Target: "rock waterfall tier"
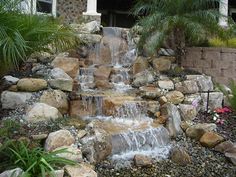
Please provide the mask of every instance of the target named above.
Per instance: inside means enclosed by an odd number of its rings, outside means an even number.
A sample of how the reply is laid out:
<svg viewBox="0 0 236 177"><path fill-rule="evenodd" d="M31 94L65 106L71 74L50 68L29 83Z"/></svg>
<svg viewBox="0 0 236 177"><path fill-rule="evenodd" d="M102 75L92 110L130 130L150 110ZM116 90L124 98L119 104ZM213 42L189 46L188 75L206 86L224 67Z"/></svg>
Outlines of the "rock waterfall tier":
<svg viewBox="0 0 236 177"><path fill-rule="evenodd" d="M96 131L100 131L109 136L111 147L108 151L110 151L109 158L121 165L123 160L132 160L135 154L139 154L148 155L157 159L166 158L169 152L170 146L170 138L168 130L163 126L153 120L148 114L148 107L149 109L151 104L154 109L159 110L159 103L156 101L147 100L143 99L137 94L137 90L131 86L131 81L133 76L132 65L136 57L136 51L135 46L131 38L128 30L119 28L107 28L103 28L103 36L100 42L95 44L90 50L90 56L85 60L90 60L90 65L84 68L81 68L78 76L78 80L80 87L77 94L79 98L77 101L79 111L78 112L80 117L91 122L91 134L90 134L83 138L84 144L90 144L86 141L93 141L90 139L96 139L97 135L92 132ZM96 157L96 149L94 144L94 147L89 154L87 149L85 151L90 161L99 162L100 159Z"/></svg>

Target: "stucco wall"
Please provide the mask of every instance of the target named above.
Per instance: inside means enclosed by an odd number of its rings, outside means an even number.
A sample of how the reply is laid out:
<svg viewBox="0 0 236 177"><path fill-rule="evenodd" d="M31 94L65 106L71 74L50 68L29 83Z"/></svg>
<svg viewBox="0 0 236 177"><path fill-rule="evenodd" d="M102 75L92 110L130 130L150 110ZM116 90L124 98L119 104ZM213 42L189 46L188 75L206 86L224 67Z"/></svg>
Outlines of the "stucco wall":
<svg viewBox="0 0 236 177"><path fill-rule="evenodd" d="M212 76L215 82L228 85L230 80L232 79L236 82L236 49L224 48L207 48L196 47L192 48L187 48L186 54L182 60L182 66L186 68L192 69Z"/></svg>
<svg viewBox="0 0 236 177"><path fill-rule="evenodd" d="M82 13L86 11L87 0L57 0L57 16L61 18L65 21L71 23L79 22L81 19Z"/></svg>

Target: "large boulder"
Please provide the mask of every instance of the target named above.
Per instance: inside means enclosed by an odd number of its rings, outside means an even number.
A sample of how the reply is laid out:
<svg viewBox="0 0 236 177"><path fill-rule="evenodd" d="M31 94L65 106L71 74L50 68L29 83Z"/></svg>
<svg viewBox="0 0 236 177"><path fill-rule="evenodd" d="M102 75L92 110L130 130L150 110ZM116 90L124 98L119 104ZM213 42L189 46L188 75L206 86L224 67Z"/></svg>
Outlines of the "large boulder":
<svg viewBox="0 0 236 177"><path fill-rule="evenodd" d="M147 70L149 66L147 58L144 58L140 56L138 57L137 57L133 64L133 69L132 67L133 73L134 75L141 72L146 70L146 68Z"/></svg>
<svg viewBox="0 0 236 177"><path fill-rule="evenodd" d="M52 62L53 63L51 63L54 68L60 68L64 70L71 78L75 78L77 75L79 71L79 62L78 58L65 57L61 57L59 56L55 58Z"/></svg>
<svg viewBox="0 0 236 177"><path fill-rule="evenodd" d="M186 121L190 121L194 119L197 115L197 111L195 107L193 105L181 104L180 103L179 108L182 119Z"/></svg>
<svg viewBox="0 0 236 177"><path fill-rule="evenodd" d="M134 76L134 78L133 83L132 83L134 87L140 87L152 82L155 81L155 73L151 71L146 70L144 71L139 73Z"/></svg>
<svg viewBox="0 0 236 177"><path fill-rule="evenodd" d="M91 21L91 22L84 24L81 25L80 31L83 33L95 33L100 31L100 26L98 22L96 21Z"/></svg>
<svg viewBox="0 0 236 177"><path fill-rule="evenodd" d="M191 161L192 161L190 156L184 148L174 148L171 152L171 157L170 157L173 162L180 165L185 166L191 163Z"/></svg>
<svg viewBox="0 0 236 177"><path fill-rule="evenodd" d="M65 91L72 91L73 89L73 79L61 69L59 68L55 68L51 70L50 75L51 79L48 80L49 84L52 88L59 89Z"/></svg>
<svg viewBox="0 0 236 177"><path fill-rule="evenodd" d="M209 93L209 103L208 100L208 93L201 93L202 104L201 107L202 111L206 111L207 109L207 101L208 103L208 109L215 110L217 108L221 108L223 103L224 96L222 92L213 92Z"/></svg>
<svg viewBox="0 0 236 177"><path fill-rule="evenodd" d="M95 172L91 166L91 165L83 163L80 163L80 164L73 166L68 166L70 165L65 166L65 170L67 174L71 177L97 177L97 173Z"/></svg>
<svg viewBox="0 0 236 177"><path fill-rule="evenodd" d="M180 91L185 94L191 94L198 93L199 89L196 81L194 80L184 80L186 81L176 83L175 85L175 89L178 91Z"/></svg>
<svg viewBox="0 0 236 177"><path fill-rule="evenodd" d="M197 82L199 89L199 91L205 92L209 91L213 91L214 87L212 80L210 76L200 75L187 75L186 78L187 76L187 80L193 80Z"/></svg>
<svg viewBox="0 0 236 177"><path fill-rule="evenodd" d="M35 103L32 108L27 112L25 118L28 122L33 123L41 122L44 121L55 120L59 118L62 118L62 116L58 109L49 105L48 105L44 103Z"/></svg>
<svg viewBox="0 0 236 177"><path fill-rule="evenodd" d="M89 134L88 134L84 137L81 139L82 145L82 152L83 154L89 162L93 163L97 163L102 161L106 159L112 152L112 143L111 134L110 136L107 132L100 128L100 122L98 121L92 121L87 127L87 129L90 129Z"/></svg>
<svg viewBox="0 0 236 177"><path fill-rule="evenodd" d="M172 92L168 92L166 95L166 97L168 101L169 102L173 104L177 104L181 103L184 99L184 95L179 91L170 91Z"/></svg>
<svg viewBox="0 0 236 177"><path fill-rule="evenodd" d="M215 129L217 128L216 124L212 123L198 123L200 124L193 125L188 128L187 127L186 134L187 136L193 139L199 140L203 135L205 133L209 131L217 130Z"/></svg>
<svg viewBox="0 0 236 177"><path fill-rule="evenodd" d="M169 80L161 80L157 82L159 83L158 84L159 88L169 90L174 90L174 85L173 81Z"/></svg>
<svg viewBox="0 0 236 177"><path fill-rule="evenodd" d="M162 96L161 89L158 88L153 86L142 86L144 87L140 87L139 89L141 93L141 96L148 99L155 99L161 96Z"/></svg>
<svg viewBox="0 0 236 177"><path fill-rule="evenodd" d="M47 139L46 140L44 148L47 151L52 151L56 149L57 148L64 146L70 146L75 143L75 139L74 138L68 130L58 130L58 131L50 133Z"/></svg>
<svg viewBox="0 0 236 177"><path fill-rule="evenodd" d="M181 119L178 109L175 105L170 103L168 103L164 104L161 108L161 115L167 117L166 127L168 130L170 134L170 136L175 137L179 134L182 133L181 124Z"/></svg>
<svg viewBox="0 0 236 177"><path fill-rule="evenodd" d="M200 139L200 141L201 145L209 148L213 148L218 144L224 140L225 139L221 136L213 132L206 132Z"/></svg>
<svg viewBox="0 0 236 177"><path fill-rule="evenodd" d="M68 98L66 94L60 90L47 90L49 91L44 91L43 95L40 98L40 102L47 104L56 108L63 114L67 113L69 108Z"/></svg>
<svg viewBox="0 0 236 177"><path fill-rule="evenodd" d="M32 97L32 93L22 92L15 92L7 91L3 91L1 95L1 101L3 110L4 109L15 109L20 106L24 106L26 104L27 100L28 100Z"/></svg>
<svg viewBox="0 0 236 177"><path fill-rule="evenodd" d="M170 60L165 58L166 57L159 57L161 58L157 58L153 59L152 64L153 64L153 68L157 71L161 71L159 72L169 70L171 67L171 62Z"/></svg>
<svg viewBox="0 0 236 177"><path fill-rule="evenodd" d="M109 67L104 66L100 66L99 68L95 70L94 75L95 79L102 80L108 80L111 73L111 68Z"/></svg>
<svg viewBox="0 0 236 177"><path fill-rule="evenodd" d="M18 90L23 91L30 92L34 92L42 90L47 88L47 81L43 80L45 79L28 78L22 78L24 79L20 79L17 83L17 86Z"/></svg>

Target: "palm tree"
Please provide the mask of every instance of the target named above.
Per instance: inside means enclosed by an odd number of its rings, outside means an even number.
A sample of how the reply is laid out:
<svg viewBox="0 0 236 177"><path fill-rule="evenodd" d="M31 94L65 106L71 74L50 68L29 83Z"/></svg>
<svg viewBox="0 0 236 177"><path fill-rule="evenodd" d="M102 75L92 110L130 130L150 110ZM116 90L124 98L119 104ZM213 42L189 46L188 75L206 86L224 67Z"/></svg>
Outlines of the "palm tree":
<svg viewBox="0 0 236 177"><path fill-rule="evenodd" d="M47 51L51 49L58 50L63 50L72 47L75 43L75 36L72 30L68 27L60 24L57 20L52 17L40 15L35 15L25 14L18 10L21 0L1 0L0 3L0 66L5 68L12 66L18 67L19 63L25 60L28 56L34 52L41 51Z"/></svg>
<svg viewBox="0 0 236 177"><path fill-rule="evenodd" d="M217 34L222 31L218 24L218 20L220 16L218 8L219 2L222 0L138 0L134 8L134 14L140 17L138 21L138 25L142 26L143 29L139 44L139 49L145 44L147 49L152 53L162 46L164 41L171 37L174 42L172 48L175 50L178 61L180 64L180 59L186 42L193 41L199 41L206 38L210 34Z"/></svg>

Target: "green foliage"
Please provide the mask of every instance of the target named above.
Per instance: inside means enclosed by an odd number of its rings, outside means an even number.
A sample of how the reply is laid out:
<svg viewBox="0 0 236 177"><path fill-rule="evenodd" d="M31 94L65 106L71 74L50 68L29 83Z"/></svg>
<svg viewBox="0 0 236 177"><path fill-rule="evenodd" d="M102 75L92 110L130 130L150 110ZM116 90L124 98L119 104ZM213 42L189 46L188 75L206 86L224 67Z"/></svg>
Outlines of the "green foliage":
<svg viewBox="0 0 236 177"><path fill-rule="evenodd" d="M174 38L174 49L177 50L182 48L185 46L185 42L190 43L200 41L204 41L210 34L221 35L223 30L218 24L218 20L220 16L217 4L221 0L138 0L134 8L134 14L138 16L143 15L138 21L138 25L143 26L143 29L139 45L140 49L145 44L151 53L155 53L156 49L162 46L164 41L165 41L169 38Z"/></svg>
<svg viewBox="0 0 236 177"><path fill-rule="evenodd" d="M236 38L232 38L228 40L223 40L219 38L213 38L209 40L209 42L210 46L215 47L223 47L236 48Z"/></svg>
<svg viewBox="0 0 236 177"><path fill-rule="evenodd" d="M20 124L17 122L16 121L7 119L8 120L2 120L1 124L0 125L0 140L2 139L11 138L13 136L13 132L15 131L19 131L20 127Z"/></svg>
<svg viewBox="0 0 236 177"><path fill-rule="evenodd" d="M53 171L58 167L64 165L73 165L76 163L74 162L58 156L58 154L69 152L65 149L63 149L51 152L45 152L42 148L36 147L38 148L29 148L29 145L22 142L14 141L9 141L0 148L0 158L5 161L0 161L0 170L2 169L3 170L8 168L19 167L24 170L24 177L39 177L54 176Z"/></svg>
<svg viewBox="0 0 236 177"><path fill-rule="evenodd" d="M42 15L32 15L24 14L16 9L18 8L20 1L18 0L5 0L0 2L0 64L18 66L20 62L24 61L31 53L39 51L47 51L51 50L55 51L59 51L70 48L75 44L75 37L73 32L68 26L60 25L59 22L51 17Z"/></svg>

